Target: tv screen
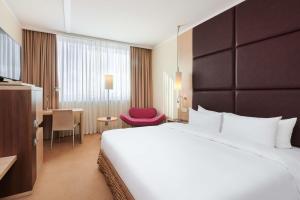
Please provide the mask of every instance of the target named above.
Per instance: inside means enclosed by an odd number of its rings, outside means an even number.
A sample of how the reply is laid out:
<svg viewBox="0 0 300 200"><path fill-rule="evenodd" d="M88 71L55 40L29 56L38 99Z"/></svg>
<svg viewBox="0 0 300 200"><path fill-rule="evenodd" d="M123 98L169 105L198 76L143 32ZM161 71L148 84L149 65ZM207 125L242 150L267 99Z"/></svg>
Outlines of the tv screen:
<svg viewBox="0 0 300 200"><path fill-rule="evenodd" d="M0 77L2 77L14 80L20 80L21 70L21 46L13 39L2 29L0 27Z"/></svg>

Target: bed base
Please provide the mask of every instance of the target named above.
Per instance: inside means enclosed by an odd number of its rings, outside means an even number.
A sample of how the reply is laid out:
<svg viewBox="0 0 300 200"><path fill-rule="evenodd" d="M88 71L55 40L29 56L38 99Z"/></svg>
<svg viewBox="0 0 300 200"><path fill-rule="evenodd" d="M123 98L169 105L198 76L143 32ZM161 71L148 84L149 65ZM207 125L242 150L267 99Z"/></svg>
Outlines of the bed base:
<svg viewBox="0 0 300 200"><path fill-rule="evenodd" d="M134 200L133 196L132 196L127 187L124 183L111 163L103 151L100 150L100 151L97 163L98 163L99 169L101 171L105 178L105 180L112 193L114 200Z"/></svg>

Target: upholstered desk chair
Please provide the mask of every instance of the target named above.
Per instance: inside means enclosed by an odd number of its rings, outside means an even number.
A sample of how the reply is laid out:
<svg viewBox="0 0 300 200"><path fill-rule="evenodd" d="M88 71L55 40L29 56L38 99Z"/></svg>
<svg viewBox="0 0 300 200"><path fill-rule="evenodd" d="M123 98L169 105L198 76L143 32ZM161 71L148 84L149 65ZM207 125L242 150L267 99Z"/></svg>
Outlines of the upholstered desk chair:
<svg viewBox="0 0 300 200"><path fill-rule="evenodd" d="M53 110L52 119L52 124L51 143L51 148L52 150L53 142L53 135L55 131L65 131L67 130L72 131L73 139L73 149L74 147L74 141L75 133L75 129L78 124L74 122L74 114L72 110L62 109L58 109L60 110Z"/></svg>

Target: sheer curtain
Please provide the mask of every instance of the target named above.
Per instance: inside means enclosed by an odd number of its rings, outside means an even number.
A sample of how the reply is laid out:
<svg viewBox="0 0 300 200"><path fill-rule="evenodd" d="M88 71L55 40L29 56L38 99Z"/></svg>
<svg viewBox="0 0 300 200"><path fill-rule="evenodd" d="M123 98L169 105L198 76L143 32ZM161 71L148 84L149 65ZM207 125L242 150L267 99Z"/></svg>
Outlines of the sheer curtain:
<svg viewBox="0 0 300 200"><path fill-rule="evenodd" d="M20 72L21 56L21 52L20 45L11 38L0 28L0 76L1 76L18 80L20 79Z"/></svg>
<svg viewBox="0 0 300 200"><path fill-rule="evenodd" d="M84 119L85 127L85 133L95 133L97 130L97 125L96 118L98 117L107 116L107 106L108 94L104 87L104 74L113 74L113 90L110 90L110 106L109 111L111 116L116 116L118 117L121 112L127 112L130 105L130 49L129 45L109 41L86 38L80 38L71 36L59 35L57 38L57 50L59 86L59 104L61 108L83 108L85 111ZM118 126L122 125L120 121L119 121L113 125Z"/></svg>

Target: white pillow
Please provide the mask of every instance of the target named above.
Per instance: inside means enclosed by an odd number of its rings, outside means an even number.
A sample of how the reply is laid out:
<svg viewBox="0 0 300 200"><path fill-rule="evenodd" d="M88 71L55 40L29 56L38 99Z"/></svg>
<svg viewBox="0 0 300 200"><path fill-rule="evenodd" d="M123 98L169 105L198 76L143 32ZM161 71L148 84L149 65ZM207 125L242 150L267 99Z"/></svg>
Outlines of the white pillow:
<svg viewBox="0 0 300 200"><path fill-rule="evenodd" d="M214 111L208 110L204 108L199 105L198 106L198 112L202 112L210 115L215 115L217 117L221 117L221 121L219 129L219 132L221 132L223 121L223 113Z"/></svg>
<svg viewBox="0 0 300 200"><path fill-rule="evenodd" d="M189 124L195 126L193 127L197 127L197 129L201 131L205 131L209 132L216 133L220 132L221 118L222 115L209 114L201 112L196 111L190 108L189 109Z"/></svg>
<svg viewBox="0 0 300 200"><path fill-rule="evenodd" d="M278 148L292 148L291 143L291 138L293 130L297 120L297 118L292 118L290 119L280 120L277 133L276 146Z"/></svg>
<svg viewBox="0 0 300 200"><path fill-rule="evenodd" d="M234 136L250 141L265 145L269 147L275 147L275 139L277 131L279 120L280 122L281 117L269 118L261 118L241 116L229 113L223 113L223 122L222 133Z"/></svg>

